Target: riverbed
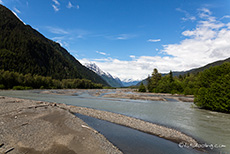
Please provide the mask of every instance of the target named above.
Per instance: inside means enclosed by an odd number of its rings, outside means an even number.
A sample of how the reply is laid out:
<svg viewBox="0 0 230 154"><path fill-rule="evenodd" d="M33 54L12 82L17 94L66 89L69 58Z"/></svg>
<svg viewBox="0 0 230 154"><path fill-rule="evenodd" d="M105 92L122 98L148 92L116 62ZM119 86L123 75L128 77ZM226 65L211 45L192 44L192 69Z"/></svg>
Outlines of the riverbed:
<svg viewBox="0 0 230 154"><path fill-rule="evenodd" d="M29 91L0 91L0 95L7 96L30 99L43 101L47 101L79 106L92 108L102 110L118 113L141 119L158 124L176 129L185 133L193 137L201 142L201 143L209 145L218 145L222 148L214 149L216 150L230 153L230 127L230 115L228 114L213 112L196 108L191 102L167 101L159 101L139 100L112 98L102 97L100 94L96 96L92 95L92 90L83 90L78 93L74 95L60 94L57 95L45 93L40 93L43 91L37 90L33 90Z"/></svg>

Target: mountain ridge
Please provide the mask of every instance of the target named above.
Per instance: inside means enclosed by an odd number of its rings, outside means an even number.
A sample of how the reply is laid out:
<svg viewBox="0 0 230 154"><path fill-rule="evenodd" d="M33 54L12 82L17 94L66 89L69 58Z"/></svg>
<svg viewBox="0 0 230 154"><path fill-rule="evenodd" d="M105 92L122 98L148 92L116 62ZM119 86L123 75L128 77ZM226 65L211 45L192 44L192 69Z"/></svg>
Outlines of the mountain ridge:
<svg viewBox="0 0 230 154"><path fill-rule="evenodd" d="M118 77L114 78L110 73L106 72L105 72L98 67L95 63L86 63L85 66L96 73L100 76L112 87L124 87L122 83Z"/></svg>
<svg viewBox="0 0 230 154"><path fill-rule="evenodd" d="M21 73L26 74L30 73L45 76L49 76L55 79L70 79L77 78L81 79L83 78L91 80L93 82L102 84L108 86L108 84L98 75L84 66L70 54L67 50L62 47L57 43L47 38L37 31L30 26L23 23L19 18L15 16L11 10L0 4L0 53L1 57L0 62L0 69L12 71Z"/></svg>
<svg viewBox="0 0 230 154"><path fill-rule="evenodd" d="M108 72L106 72L102 70L94 63L85 63L84 65L88 68L96 73L102 77L110 86L118 88L119 87L127 87L136 85L139 81L131 79L120 80L120 78L119 77L115 77L113 76Z"/></svg>
<svg viewBox="0 0 230 154"><path fill-rule="evenodd" d="M184 74L190 73L195 74L199 72L204 71L204 70L214 66L217 66L223 64L225 62L230 62L230 57L223 60L219 60L211 63L209 63L203 66L196 68L191 69L187 71L173 71L173 76L186 75Z"/></svg>
<svg viewBox="0 0 230 154"><path fill-rule="evenodd" d="M178 76L183 75L181 76L188 74L188 73L193 74L195 74L205 70L209 68L214 66L218 66L226 62L230 62L230 57L223 60L219 60L211 63L209 63L203 66L196 68L191 69L187 71L175 71L171 72L173 73L173 76ZM136 85L137 86L139 86L141 83L142 81L144 85L147 85L147 78L143 80ZM164 76L168 74L164 73L162 75Z"/></svg>

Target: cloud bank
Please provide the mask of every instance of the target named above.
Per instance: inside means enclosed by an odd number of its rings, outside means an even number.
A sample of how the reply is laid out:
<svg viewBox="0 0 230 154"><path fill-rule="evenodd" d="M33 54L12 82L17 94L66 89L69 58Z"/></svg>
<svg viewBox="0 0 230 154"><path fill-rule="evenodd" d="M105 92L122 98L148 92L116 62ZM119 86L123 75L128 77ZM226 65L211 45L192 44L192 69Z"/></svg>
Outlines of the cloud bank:
<svg viewBox="0 0 230 154"><path fill-rule="evenodd" d="M105 59L81 59L80 61L83 63L90 60L92 62L96 63L101 69L110 73L115 76L117 76L122 80L129 79L138 80L146 78L150 74L151 74L153 69L157 68L160 72L165 73L169 72L170 70L175 71L183 71L202 66L215 61L225 59L230 57L230 23L224 23L217 19L216 17L212 16L212 12L206 8L198 9L199 13L199 19L195 28L191 30L186 30L182 32L183 40L177 44L171 44L163 45L163 50L158 52L164 53L165 56L142 56L138 57L134 55L130 56L131 60L129 61L120 60L118 59L109 57ZM226 18L226 16L223 17Z"/></svg>

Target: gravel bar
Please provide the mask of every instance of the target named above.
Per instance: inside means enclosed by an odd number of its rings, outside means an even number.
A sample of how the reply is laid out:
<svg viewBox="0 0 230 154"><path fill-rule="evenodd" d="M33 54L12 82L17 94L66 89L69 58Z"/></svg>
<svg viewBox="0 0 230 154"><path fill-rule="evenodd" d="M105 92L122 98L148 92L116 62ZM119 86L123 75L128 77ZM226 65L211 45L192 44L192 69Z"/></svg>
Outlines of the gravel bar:
<svg viewBox="0 0 230 154"><path fill-rule="evenodd" d="M98 110L84 107L80 107L63 104L58 104L56 105L62 108L67 109L71 112L76 113L77 113L92 117L99 119L104 120L121 125L135 129L144 132L172 141L176 143L182 143L182 142L192 146L193 145L197 145L198 143L196 140L189 136L185 134L174 129L163 126L162 126L148 122L135 118L119 114L105 111Z"/></svg>
<svg viewBox="0 0 230 154"><path fill-rule="evenodd" d="M91 150L95 153L122 153L99 133L74 115L76 113L104 120L121 125L154 135L177 143L185 143L188 145L197 145L198 143L195 139L185 134L174 129L144 121L139 119L115 113L88 108L69 105L58 103L54 103L13 98L5 97L0 97L0 137L0 145L3 144L15 149L11 150L18 152L26 150L45 151L50 153L50 149L55 149L55 146L60 146L59 148L66 150L71 150L76 153L84 153L85 150ZM77 140L78 148L73 146L73 141ZM82 134L87 134L90 138L82 137ZM66 128L71 131L65 132ZM0 153L3 148L0 147ZM82 151L79 152L79 147ZM82 132L83 130L88 132ZM80 148L82 145L84 148Z"/></svg>
<svg viewBox="0 0 230 154"><path fill-rule="evenodd" d="M94 129L90 127L84 122L80 119L67 110L53 103L49 103L45 102L21 99L16 98L4 97L0 96L0 154L69 154L78 154L76 153L89 154L91 153L96 154L123 154L120 150L108 141L104 136L99 133Z"/></svg>

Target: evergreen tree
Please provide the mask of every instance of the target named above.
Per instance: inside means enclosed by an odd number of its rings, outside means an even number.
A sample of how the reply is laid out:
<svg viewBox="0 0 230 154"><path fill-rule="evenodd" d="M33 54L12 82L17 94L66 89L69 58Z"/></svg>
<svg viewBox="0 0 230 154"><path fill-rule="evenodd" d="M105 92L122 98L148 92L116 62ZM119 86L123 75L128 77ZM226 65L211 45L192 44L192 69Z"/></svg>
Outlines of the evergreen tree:
<svg viewBox="0 0 230 154"><path fill-rule="evenodd" d="M230 63L225 63L221 65L213 67L210 68L201 73L199 77L200 87L198 92L195 96L195 101L198 106L205 109L216 111L225 112L230 113Z"/></svg>
<svg viewBox="0 0 230 154"><path fill-rule="evenodd" d="M158 73L158 71L155 67L152 74L152 78L151 76L149 83L148 81L148 88L149 92L154 92L155 89L158 85L159 81L160 81L162 76L160 75L162 74Z"/></svg>
<svg viewBox="0 0 230 154"><path fill-rule="evenodd" d="M172 83L174 81L173 76L173 74L171 70L170 69L169 76L169 82Z"/></svg>
<svg viewBox="0 0 230 154"><path fill-rule="evenodd" d="M146 92L146 89L142 81L139 87L139 90L137 91L142 92Z"/></svg>

